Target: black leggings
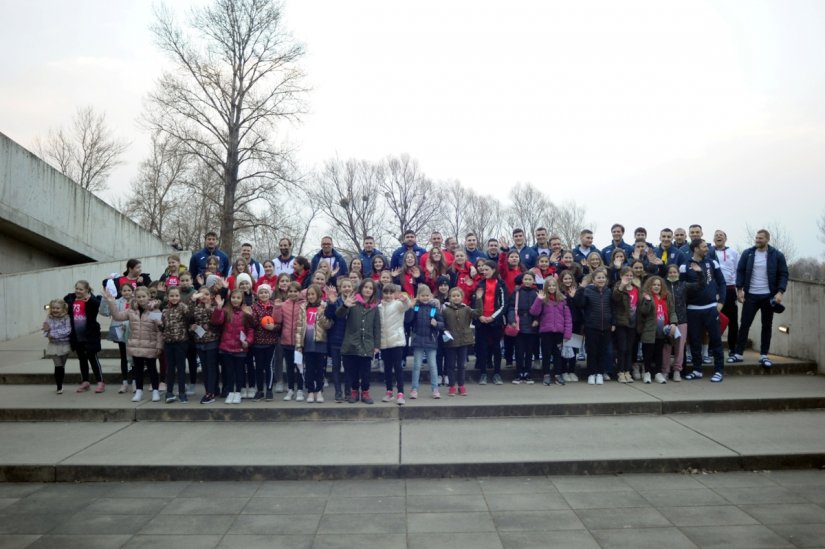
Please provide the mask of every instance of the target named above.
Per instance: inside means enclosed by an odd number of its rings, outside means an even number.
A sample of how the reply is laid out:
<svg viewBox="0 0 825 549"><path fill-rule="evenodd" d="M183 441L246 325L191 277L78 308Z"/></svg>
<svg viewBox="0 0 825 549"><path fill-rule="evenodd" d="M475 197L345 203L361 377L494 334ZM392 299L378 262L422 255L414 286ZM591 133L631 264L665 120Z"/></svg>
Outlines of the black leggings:
<svg viewBox="0 0 825 549"><path fill-rule="evenodd" d="M148 369L152 390L158 390L159 386L159 376L157 368L157 361L155 358L133 357L134 365L134 377L137 390L143 390L144 380L144 368Z"/></svg>
<svg viewBox="0 0 825 549"><path fill-rule="evenodd" d="M120 366L123 383L128 383L129 379L128 378L129 374L128 367L128 359L126 349L126 342L117 342L120 358Z"/></svg>
<svg viewBox="0 0 825 549"><path fill-rule="evenodd" d="M101 365L97 357L97 352L89 352L78 345L76 352L79 362L81 377L83 382L90 382L89 369L90 364L96 382L103 382Z"/></svg>

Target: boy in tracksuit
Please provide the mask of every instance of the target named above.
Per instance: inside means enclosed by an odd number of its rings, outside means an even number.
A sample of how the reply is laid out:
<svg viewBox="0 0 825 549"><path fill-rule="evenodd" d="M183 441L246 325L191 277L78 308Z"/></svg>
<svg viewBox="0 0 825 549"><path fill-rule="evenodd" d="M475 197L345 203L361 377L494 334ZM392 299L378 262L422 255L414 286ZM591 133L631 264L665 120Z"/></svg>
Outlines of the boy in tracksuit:
<svg viewBox="0 0 825 549"><path fill-rule="evenodd" d="M702 334L706 329L709 340L709 348L713 356L715 372L711 378L712 382L723 382L724 370L723 352L719 318L719 312L724 304L726 293L726 283L718 261L709 257L708 244L702 239L693 239L690 244L691 260L680 267L681 279L688 283L696 283L699 276L705 276L706 283L703 289L688 293L687 305L688 334L690 341L691 356L694 370L683 377L687 380L701 379L702 351L701 346ZM688 266L692 263L697 263L701 268L701 272L696 272Z"/></svg>

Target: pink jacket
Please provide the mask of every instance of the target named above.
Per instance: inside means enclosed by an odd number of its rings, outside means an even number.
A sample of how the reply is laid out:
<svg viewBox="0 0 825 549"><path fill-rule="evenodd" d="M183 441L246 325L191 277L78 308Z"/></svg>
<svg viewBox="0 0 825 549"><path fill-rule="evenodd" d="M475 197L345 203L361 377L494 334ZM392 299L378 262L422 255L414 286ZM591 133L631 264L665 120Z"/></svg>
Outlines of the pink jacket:
<svg viewBox="0 0 825 549"><path fill-rule="evenodd" d="M546 333L553 332L558 333L562 333L565 340L572 338L572 318L570 310L565 300L559 301L550 300L546 303L539 298L536 298L529 311L531 315L539 316L539 333Z"/></svg>
<svg viewBox="0 0 825 549"><path fill-rule="evenodd" d="M211 322L214 325L223 327L219 345L219 351L227 353L246 353L246 350L242 347L241 334L242 332L245 336L248 346L252 346L254 339L254 331L251 326L251 321L249 316L240 309L234 309L230 318L226 319L226 312L224 308L217 308L213 311Z"/></svg>
<svg viewBox="0 0 825 549"><path fill-rule="evenodd" d="M281 307L282 321L281 340L281 344L285 346L297 346L295 341L301 308L304 302L301 300L296 301L286 300ZM301 341L301 346L304 344Z"/></svg>

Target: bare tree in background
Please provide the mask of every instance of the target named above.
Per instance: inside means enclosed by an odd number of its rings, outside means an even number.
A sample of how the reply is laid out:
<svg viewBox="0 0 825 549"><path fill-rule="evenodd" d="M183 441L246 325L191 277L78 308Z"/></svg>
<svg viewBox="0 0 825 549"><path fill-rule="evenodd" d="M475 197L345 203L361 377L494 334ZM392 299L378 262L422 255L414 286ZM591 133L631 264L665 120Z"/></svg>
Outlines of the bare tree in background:
<svg viewBox="0 0 825 549"><path fill-rule="evenodd" d="M561 238L565 250L572 250L575 246L579 245L581 231L585 228L592 228L587 226L585 206L580 206L574 201L568 201L554 208L557 212L554 230L555 234Z"/></svg>
<svg viewBox="0 0 825 549"><path fill-rule="evenodd" d="M165 72L149 97L150 108L145 118L150 127L178 141L219 179L222 186L220 199L221 246L229 251L233 248L235 230L244 228L249 220L242 214L256 202L276 193L293 180L289 151L276 148L272 141L277 124L284 120L295 120L303 111L301 98L305 89L301 83L303 72L296 66L304 51L283 29L281 7L272 0L211 0L207 5L193 10L187 32L180 28L170 10L163 6L156 11L156 23L152 28L157 44L175 64L174 70Z"/></svg>
<svg viewBox="0 0 825 549"><path fill-rule="evenodd" d="M754 228L750 223L746 223L745 230L748 240L744 250L754 245L754 238L758 230L763 229L767 230L770 234L770 239L769 244L784 254L787 264L793 263L797 256L797 250L796 245L792 239L790 233L781 222L774 222Z"/></svg>
<svg viewBox="0 0 825 549"><path fill-rule="evenodd" d="M817 221L818 232L819 230L818 239L825 245L825 212L824 212Z"/></svg>
<svg viewBox="0 0 825 549"><path fill-rule="evenodd" d="M131 183L131 194L125 205L124 213L160 238L171 240L178 235L167 235L165 222L181 202L189 199L189 193L185 192L192 167L190 159L181 149L175 140L156 131L152 136L150 156L139 165L137 178Z"/></svg>
<svg viewBox="0 0 825 549"><path fill-rule="evenodd" d="M498 237L501 230L501 224L503 209L501 202L496 198L488 195L480 195L471 190L469 193L469 199L465 205L467 213L466 222L466 229L475 233L478 240L479 246L482 250L486 250L486 241L490 238ZM463 238L459 236L459 242L463 242Z"/></svg>
<svg viewBox="0 0 825 549"><path fill-rule="evenodd" d="M440 216L441 204L441 190L422 173L417 161L405 154L398 157L389 157L381 165L380 173L381 177L380 190L385 200L387 208L392 214L392 219L397 225L388 232L397 237L399 243L403 241L404 231L411 230L418 234L430 228Z"/></svg>
<svg viewBox="0 0 825 549"><path fill-rule="evenodd" d="M530 183L517 183L510 194L511 205L506 208L506 221L510 225L510 229L521 228L527 233L529 239L535 234L535 230L540 227L546 227L550 235L558 232L556 226L558 214L557 208L546 195Z"/></svg>
<svg viewBox="0 0 825 549"><path fill-rule="evenodd" d="M462 234L466 232L467 214L466 205L470 199L470 191L466 188L457 180L442 183L443 190L442 215L441 223L443 224L444 237L452 236L457 238Z"/></svg>
<svg viewBox="0 0 825 549"><path fill-rule="evenodd" d="M90 192L100 192L107 188L107 178L115 167L122 164L121 157L128 147L128 143L115 138L107 126L104 114L95 112L91 105L78 109L69 127L50 131L45 141L37 140L34 147L37 154L65 175Z"/></svg>
<svg viewBox="0 0 825 549"><path fill-rule="evenodd" d="M369 235L379 239L380 228L383 222L383 204L381 190L382 176L378 167L366 161L349 160L345 162L337 159L327 161L325 165L307 192L310 202L332 223L330 230L340 242L335 247L353 253L359 253L364 237Z"/></svg>

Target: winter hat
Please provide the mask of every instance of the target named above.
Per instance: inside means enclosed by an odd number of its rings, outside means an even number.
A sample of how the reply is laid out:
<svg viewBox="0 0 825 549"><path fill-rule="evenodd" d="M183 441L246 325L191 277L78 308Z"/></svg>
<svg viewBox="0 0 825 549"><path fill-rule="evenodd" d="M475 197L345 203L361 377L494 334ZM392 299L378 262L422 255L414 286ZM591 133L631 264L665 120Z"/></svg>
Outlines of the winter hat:
<svg viewBox="0 0 825 549"><path fill-rule="evenodd" d="M206 288L210 289L215 286L220 279L217 275L211 274L207 276L205 284Z"/></svg>
<svg viewBox="0 0 825 549"><path fill-rule="evenodd" d="M241 282L245 281L252 285L252 281L251 276L247 273L242 273L237 276L236 281L236 287L240 286Z"/></svg>
<svg viewBox="0 0 825 549"><path fill-rule="evenodd" d="M262 291L260 290L265 290L270 292L271 293L272 291L271 286L268 284L264 283L260 285L259 285L256 291L256 293Z"/></svg>
<svg viewBox="0 0 825 549"><path fill-rule="evenodd" d="M437 278L437 287L443 285L450 285L450 279L448 276L442 275Z"/></svg>

